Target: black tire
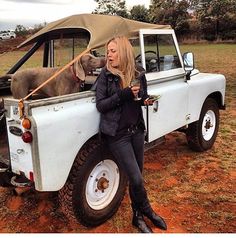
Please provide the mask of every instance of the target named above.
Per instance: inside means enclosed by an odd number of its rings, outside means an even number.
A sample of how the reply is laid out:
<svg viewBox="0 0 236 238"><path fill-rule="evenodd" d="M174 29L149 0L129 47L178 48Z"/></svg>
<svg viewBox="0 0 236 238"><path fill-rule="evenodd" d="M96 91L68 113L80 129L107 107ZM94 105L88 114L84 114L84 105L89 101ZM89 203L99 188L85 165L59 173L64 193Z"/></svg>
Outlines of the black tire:
<svg viewBox="0 0 236 238"><path fill-rule="evenodd" d="M66 183L63 188L59 192L59 200L65 214L71 218L76 218L83 226L93 227L101 224L115 214L125 194L127 182L127 179L124 173L113 159L113 157L106 151L102 152L103 156L100 156L101 152L101 145L96 140L92 140L82 148L76 158Z"/></svg>
<svg viewBox="0 0 236 238"><path fill-rule="evenodd" d="M219 108L217 103L214 99L210 98L207 98L204 103L201 112L199 120L190 124L186 132L187 139L189 147L193 150L196 151L205 151L211 148L213 145L216 139L219 127Z"/></svg>
<svg viewBox="0 0 236 238"><path fill-rule="evenodd" d="M1 135L6 134L6 119L4 115L4 111L3 100L1 100L0 103L0 136L3 136Z"/></svg>

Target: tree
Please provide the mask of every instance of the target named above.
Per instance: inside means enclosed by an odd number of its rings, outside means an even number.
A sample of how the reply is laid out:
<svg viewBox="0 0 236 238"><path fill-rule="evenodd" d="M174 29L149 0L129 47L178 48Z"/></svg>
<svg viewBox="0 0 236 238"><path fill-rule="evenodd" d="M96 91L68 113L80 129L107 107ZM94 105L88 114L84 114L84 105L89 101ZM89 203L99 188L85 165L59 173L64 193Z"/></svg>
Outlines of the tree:
<svg viewBox="0 0 236 238"><path fill-rule="evenodd" d="M130 18L134 20L145 22L149 22L149 18L148 16L149 12L147 8L146 9L144 5L135 5L135 7L134 5L130 11Z"/></svg>
<svg viewBox="0 0 236 238"><path fill-rule="evenodd" d="M26 28L22 25L17 25L15 29L15 32L17 36L23 36L27 35L27 31L28 32Z"/></svg>
<svg viewBox="0 0 236 238"><path fill-rule="evenodd" d="M153 0L151 1L150 10L150 21L154 23L165 24L169 24L175 29L177 34L184 34L189 28L188 20L190 16L189 15L188 11L189 7L190 6L188 1L186 0Z"/></svg>
<svg viewBox="0 0 236 238"><path fill-rule="evenodd" d="M126 1L124 0L96 0L94 1L98 3L98 6L93 13L99 14L112 15L116 15L127 18L128 16L128 12L126 6Z"/></svg>
<svg viewBox="0 0 236 238"><path fill-rule="evenodd" d="M200 22L201 30L203 34L205 39L212 40L222 38L226 35L230 36L230 32L234 32L236 31L235 27L236 23L235 21L236 17L236 7L235 0L192 0L192 3L197 15L198 21Z"/></svg>

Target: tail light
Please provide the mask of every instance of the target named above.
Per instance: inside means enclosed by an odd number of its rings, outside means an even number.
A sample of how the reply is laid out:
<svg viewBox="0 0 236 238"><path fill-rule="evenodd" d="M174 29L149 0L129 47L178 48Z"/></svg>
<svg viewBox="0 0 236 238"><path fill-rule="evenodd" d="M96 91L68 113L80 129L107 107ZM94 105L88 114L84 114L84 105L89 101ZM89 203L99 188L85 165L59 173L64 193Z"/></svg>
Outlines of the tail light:
<svg viewBox="0 0 236 238"><path fill-rule="evenodd" d="M28 129L32 128L31 127L31 121L27 118L26 117L22 120L22 124L23 128Z"/></svg>
<svg viewBox="0 0 236 238"><path fill-rule="evenodd" d="M23 141L26 143L31 143L33 139L32 133L29 131L25 131L22 135L22 137L21 135ZM27 130L29 130L31 127L31 121L26 117L24 117L21 124L22 124L22 127Z"/></svg>
<svg viewBox="0 0 236 238"><path fill-rule="evenodd" d="M33 182L34 180L34 175L32 171L30 171L29 176L31 181Z"/></svg>
<svg viewBox="0 0 236 238"><path fill-rule="evenodd" d="M22 137L22 140L26 143L31 143L33 139L32 133L29 131L27 131L23 133L21 137Z"/></svg>

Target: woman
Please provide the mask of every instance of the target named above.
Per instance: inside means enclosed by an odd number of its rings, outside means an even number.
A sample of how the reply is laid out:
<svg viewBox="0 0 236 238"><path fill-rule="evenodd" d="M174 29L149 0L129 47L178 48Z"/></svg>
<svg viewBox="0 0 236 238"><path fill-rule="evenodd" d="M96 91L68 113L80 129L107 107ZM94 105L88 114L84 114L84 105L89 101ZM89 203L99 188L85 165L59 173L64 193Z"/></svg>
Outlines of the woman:
<svg viewBox="0 0 236 238"><path fill-rule="evenodd" d="M126 37L117 37L110 40L106 46L107 61L106 65L99 76L96 91L96 105L98 110L101 114L100 130L104 139L117 162L123 168L127 175L129 180L129 192L131 200L131 204L133 211L133 217L132 224L144 233L152 233L151 229L145 222L143 216L145 216L151 220L155 226L166 231L167 227L164 220L153 211L150 205L144 185L142 176L144 153L144 136L145 126L142 113L141 105L147 105L152 102L148 99L146 79L143 68L136 68L133 49L129 41ZM133 79L138 79L141 85L130 86ZM134 99L138 96L142 98L140 101Z"/></svg>

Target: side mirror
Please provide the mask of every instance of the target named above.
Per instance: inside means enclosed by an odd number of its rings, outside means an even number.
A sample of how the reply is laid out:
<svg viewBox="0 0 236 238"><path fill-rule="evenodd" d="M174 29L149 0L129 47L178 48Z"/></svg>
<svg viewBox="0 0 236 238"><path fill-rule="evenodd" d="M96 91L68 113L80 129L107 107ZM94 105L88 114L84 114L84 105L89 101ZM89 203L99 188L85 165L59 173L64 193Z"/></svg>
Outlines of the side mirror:
<svg viewBox="0 0 236 238"><path fill-rule="evenodd" d="M194 56L192 52L187 52L183 54L183 56L184 68L186 72L187 80L191 79L190 78L190 75L194 68Z"/></svg>

